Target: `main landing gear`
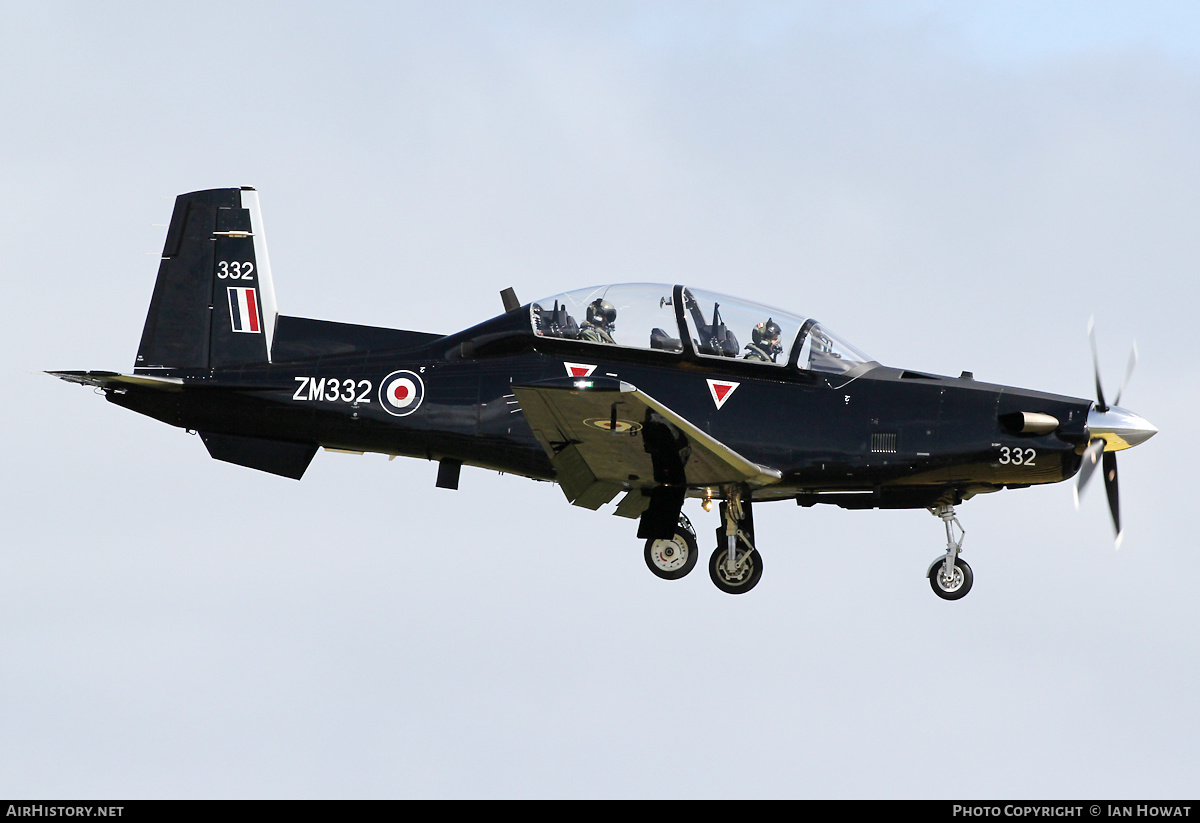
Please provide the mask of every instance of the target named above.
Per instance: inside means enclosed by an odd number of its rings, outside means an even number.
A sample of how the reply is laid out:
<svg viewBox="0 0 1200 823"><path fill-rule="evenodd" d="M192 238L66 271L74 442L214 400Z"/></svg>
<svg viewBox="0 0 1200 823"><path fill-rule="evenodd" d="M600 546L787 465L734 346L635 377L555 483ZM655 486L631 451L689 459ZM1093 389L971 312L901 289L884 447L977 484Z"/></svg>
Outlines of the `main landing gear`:
<svg viewBox="0 0 1200 823"><path fill-rule="evenodd" d="M717 529L718 546L711 556L709 564L710 577L718 589L730 594L742 594L754 588L761 578L763 567L761 555L756 550L753 541L753 522L750 500L743 500L741 493L734 492L719 508L724 526Z"/></svg>
<svg viewBox="0 0 1200 823"><path fill-rule="evenodd" d="M961 551L965 532L958 520L953 506L942 504L929 510L944 521L947 538L946 554L934 561L927 570L927 575L934 593L945 600L957 600L965 596L971 589L973 582L973 574L969 565L958 556Z"/></svg>
<svg viewBox="0 0 1200 823"><path fill-rule="evenodd" d="M718 589L731 594L740 594L752 590L761 578L763 566L761 556L754 547L753 524L750 502L738 492L730 494L729 501L720 503L720 511L723 524L716 532L718 546L709 559L709 575ZM651 572L662 579L673 580L686 576L696 566L699 554L696 533L687 517L680 512L674 537L662 539L646 539L644 559Z"/></svg>

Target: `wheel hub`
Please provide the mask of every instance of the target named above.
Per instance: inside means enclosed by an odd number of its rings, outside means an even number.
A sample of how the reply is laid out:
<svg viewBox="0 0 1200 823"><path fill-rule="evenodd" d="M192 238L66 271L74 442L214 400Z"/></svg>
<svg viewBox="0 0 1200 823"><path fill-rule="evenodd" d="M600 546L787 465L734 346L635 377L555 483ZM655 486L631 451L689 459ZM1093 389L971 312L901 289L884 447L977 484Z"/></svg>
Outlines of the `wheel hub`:
<svg viewBox="0 0 1200 823"><path fill-rule="evenodd" d="M950 575L947 575L944 566L937 571L937 580L939 587L948 592L957 591L963 584L964 578L960 569L955 567Z"/></svg>
<svg viewBox="0 0 1200 823"><path fill-rule="evenodd" d="M682 567L687 561L687 550L685 545L681 545L677 540L657 540L652 548L651 555L656 566L664 571L675 571Z"/></svg>
<svg viewBox="0 0 1200 823"><path fill-rule="evenodd" d="M723 552L717 562L716 566L717 572L723 580L731 585L740 585L747 579L752 569L752 565L748 560L745 553L738 553L735 557L734 569L730 570L728 562L728 552Z"/></svg>

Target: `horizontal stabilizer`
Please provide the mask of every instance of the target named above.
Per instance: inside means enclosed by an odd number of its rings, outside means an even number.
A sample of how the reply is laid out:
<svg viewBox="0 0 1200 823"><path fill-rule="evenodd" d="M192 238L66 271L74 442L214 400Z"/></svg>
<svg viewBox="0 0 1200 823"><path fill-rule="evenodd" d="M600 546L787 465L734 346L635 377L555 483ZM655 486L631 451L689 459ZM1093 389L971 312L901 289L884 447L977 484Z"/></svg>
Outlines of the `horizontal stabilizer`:
<svg viewBox="0 0 1200 823"><path fill-rule="evenodd" d="M108 389L133 386L164 391L181 391L183 387L183 380L179 378L144 375L130 375L104 371L55 371L45 373L66 381L89 386Z"/></svg>

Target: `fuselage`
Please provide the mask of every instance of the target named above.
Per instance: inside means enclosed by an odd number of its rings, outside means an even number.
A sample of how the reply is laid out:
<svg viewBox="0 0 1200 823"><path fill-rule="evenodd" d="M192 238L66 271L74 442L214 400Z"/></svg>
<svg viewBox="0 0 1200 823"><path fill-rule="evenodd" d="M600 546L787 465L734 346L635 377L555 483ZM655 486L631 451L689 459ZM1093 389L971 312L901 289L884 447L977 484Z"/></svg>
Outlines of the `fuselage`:
<svg viewBox="0 0 1200 823"><path fill-rule="evenodd" d="M831 374L797 368L767 368L741 359L596 345L535 334L519 310L451 336L418 335L401 348L307 356L233 368L170 372L183 383L176 392L138 389L107 393L111 401L183 428L218 434L320 445L327 448L452 461L542 480L556 479L548 454L533 434L513 393L513 387L581 373L612 378L634 385L743 456L781 472L781 482L753 493L756 500L794 499L803 504L827 502L849 507L924 507L994 490L1063 481L1078 471L1087 433L1088 400L977 382L969 376L943 377L867 363L847 373ZM415 375L397 378L419 395L400 408L382 396L391 375ZM1023 433L1017 420L1022 412L1049 415L1059 423L1051 431ZM718 404L712 382L737 386Z"/></svg>

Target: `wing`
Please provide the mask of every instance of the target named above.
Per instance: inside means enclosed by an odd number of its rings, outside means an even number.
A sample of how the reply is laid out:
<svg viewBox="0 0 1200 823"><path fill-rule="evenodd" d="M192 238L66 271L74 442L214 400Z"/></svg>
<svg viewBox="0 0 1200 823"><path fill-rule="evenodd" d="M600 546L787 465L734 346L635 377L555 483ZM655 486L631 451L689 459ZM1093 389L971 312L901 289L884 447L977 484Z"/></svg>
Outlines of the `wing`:
<svg viewBox="0 0 1200 823"><path fill-rule="evenodd" d="M747 459L631 384L609 378L559 378L515 387L513 391L533 431L550 458L565 494L572 503L594 509L611 500L619 491L640 490L624 499L615 513L634 518L645 509L647 497L640 491L657 487L700 488L740 484L763 487L780 481L780 472Z"/></svg>

